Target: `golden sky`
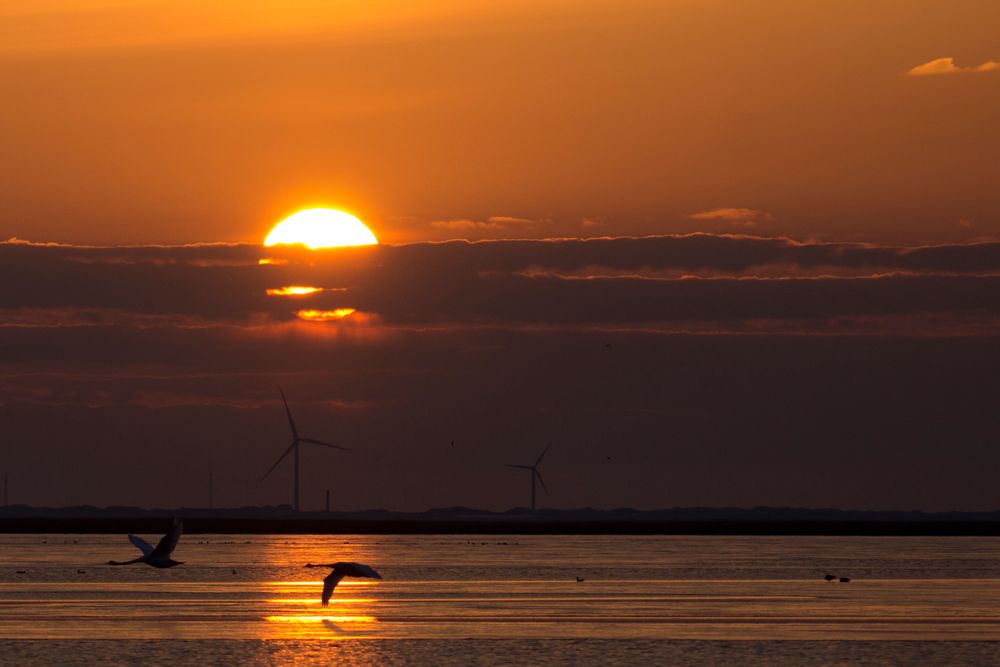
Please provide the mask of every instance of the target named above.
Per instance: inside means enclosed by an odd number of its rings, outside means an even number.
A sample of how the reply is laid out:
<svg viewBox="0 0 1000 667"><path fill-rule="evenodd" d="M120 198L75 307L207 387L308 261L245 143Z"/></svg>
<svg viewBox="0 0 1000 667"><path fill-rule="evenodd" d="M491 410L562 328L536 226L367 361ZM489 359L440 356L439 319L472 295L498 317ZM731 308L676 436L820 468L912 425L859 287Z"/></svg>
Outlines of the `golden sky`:
<svg viewBox="0 0 1000 667"><path fill-rule="evenodd" d="M384 241L645 234L703 231L907 243L957 241L1000 236L1000 129L995 116L1000 104L999 4L990 0L884 2L814 0L503 1L349 2L0 0L0 134L5 148L0 153L0 236L82 243L181 243L199 241L259 241L272 223L297 209L320 205L345 208L367 221Z"/></svg>

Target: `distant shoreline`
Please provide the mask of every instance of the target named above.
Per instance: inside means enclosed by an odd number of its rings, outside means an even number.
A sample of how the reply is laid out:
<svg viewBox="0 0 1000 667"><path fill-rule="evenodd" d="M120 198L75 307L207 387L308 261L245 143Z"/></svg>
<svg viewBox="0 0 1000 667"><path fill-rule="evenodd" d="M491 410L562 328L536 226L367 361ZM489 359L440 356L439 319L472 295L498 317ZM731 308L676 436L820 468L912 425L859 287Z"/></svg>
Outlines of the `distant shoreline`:
<svg viewBox="0 0 1000 667"><path fill-rule="evenodd" d="M758 520L697 521L664 521L646 520L624 521L554 521L529 519L477 520L391 520L300 518L229 518L185 517L183 512L177 512L185 520L185 532L191 534L359 534L392 535L667 535L797 536L1000 536L1000 521L924 520L920 521ZM0 518L0 534L80 534L151 533L161 532L168 521L165 517L140 517L86 518L64 518L20 517Z"/></svg>

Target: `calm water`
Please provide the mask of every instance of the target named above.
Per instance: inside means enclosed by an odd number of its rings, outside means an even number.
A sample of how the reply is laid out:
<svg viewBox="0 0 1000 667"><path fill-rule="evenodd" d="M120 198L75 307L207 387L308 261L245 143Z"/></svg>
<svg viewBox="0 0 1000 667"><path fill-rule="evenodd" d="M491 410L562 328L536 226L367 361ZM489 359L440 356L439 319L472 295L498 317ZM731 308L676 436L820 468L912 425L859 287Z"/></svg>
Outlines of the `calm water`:
<svg viewBox="0 0 1000 667"><path fill-rule="evenodd" d="M382 536L243 536L185 535L174 556L186 564L170 570L101 565L109 559L127 559L139 554L123 535L1 535L0 540L0 661L6 664L164 661L258 664L445 664L678 664L720 662L859 664L886 662L984 664L1000 662L1000 585L1000 538L962 538ZM385 577L382 581L344 580L327 609L320 606L323 571L302 568L303 563L354 560L375 566ZM823 582L826 572L852 577L847 584Z"/></svg>

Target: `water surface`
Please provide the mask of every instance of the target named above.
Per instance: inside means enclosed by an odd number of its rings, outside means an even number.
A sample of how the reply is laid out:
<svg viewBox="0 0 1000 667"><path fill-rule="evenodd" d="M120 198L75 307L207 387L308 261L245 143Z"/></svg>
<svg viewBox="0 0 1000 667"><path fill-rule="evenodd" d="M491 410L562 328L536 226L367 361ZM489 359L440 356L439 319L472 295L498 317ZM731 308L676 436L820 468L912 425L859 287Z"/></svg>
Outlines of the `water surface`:
<svg viewBox="0 0 1000 667"><path fill-rule="evenodd" d="M447 662L480 664L547 662L643 664L653 659L672 663L763 660L778 662L993 662L1000 654L1000 562L1000 538L585 536L280 536L184 535L174 556L186 564L166 571L143 566L113 567L101 563L139 554L123 535L1 535L0 546L0 659L9 663L40 662L168 660L279 664L287 662L404 663ZM302 568L306 562L329 562L355 560L378 568L384 580L344 580L326 609L319 604L324 570ZM827 583L821 578L827 572L852 578L850 583Z"/></svg>

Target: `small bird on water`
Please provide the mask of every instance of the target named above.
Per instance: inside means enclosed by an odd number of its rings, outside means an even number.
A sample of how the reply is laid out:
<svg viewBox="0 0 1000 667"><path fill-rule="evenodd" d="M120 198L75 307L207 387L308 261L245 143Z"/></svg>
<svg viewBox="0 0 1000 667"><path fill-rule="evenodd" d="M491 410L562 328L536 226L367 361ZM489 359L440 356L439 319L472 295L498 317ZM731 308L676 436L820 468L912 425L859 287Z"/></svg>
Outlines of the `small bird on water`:
<svg viewBox="0 0 1000 667"><path fill-rule="evenodd" d="M585 581L585 578L577 576L576 578L576 582L581 583Z"/></svg>
<svg viewBox="0 0 1000 667"><path fill-rule="evenodd" d="M829 574L824 575L824 580L828 582L832 582L837 578L835 575Z"/></svg>
<svg viewBox="0 0 1000 667"><path fill-rule="evenodd" d="M158 545L154 548L141 538L129 532L128 539L143 552L142 556L129 561L120 562L111 560L108 565L127 565L137 563L143 563L158 568L170 568L183 563L170 558L182 534L182 523L180 519L175 518L169 532L159 541Z"/></svg>
<svg viewBox="0 0 1000 667"><path fill-rule="evenodd" d="M841 582L839 583L847 583L851 581L851 579L847 577L840 577L839 581Z"/></svg>
<svg viewBox="0 0 1000 667"><path fill-rule="evenodd" d="M334 590L337 585L345 576L370 578L377 579L382 579L381 575L372 568L366 565L353 562L339 562L331 564L316 564L308 563L303 567L312 568L319 567L332 568L331 574L324 578L324 585L322 593L322 606L327 606Z"/></svg>

